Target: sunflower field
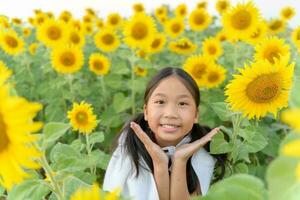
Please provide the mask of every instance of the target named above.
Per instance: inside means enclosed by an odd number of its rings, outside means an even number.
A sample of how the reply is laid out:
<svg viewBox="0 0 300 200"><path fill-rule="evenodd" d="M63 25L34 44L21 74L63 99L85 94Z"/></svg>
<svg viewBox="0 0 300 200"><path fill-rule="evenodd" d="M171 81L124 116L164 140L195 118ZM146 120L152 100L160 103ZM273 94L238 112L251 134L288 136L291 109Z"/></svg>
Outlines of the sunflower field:
<svg viewBox="0 0 300 200"><path fill-rule="evenodd" d="M214 127L220 126L222 131L214 137L210 144L210 154L226 154L228 160L224 179L212 185L207 195L194 198L204 200L238 200L245 199L300 200L300 93L300 26L291 29L289 21L297 13L293 7L286 6L273 19L264 19L258 7L252 1L234 4L227 0L217 0L215 4L218 15L214 16L208 12L206 1L199 2L195 7L189 8L184 4L180 4L174 9L162 4L150 13L146 12L143 4L137 3L132 6L132 15L126 18L117 13L112 13L104 18L98 17L97 11L92 8L87 8L84 16L78 20L67 10L56 16L52 13L34 9L32 16L26 20L0 15L0 199L17 200L29 199L34 200L49 199L53 200L106 199L123 199L119 188L110 193L101 190L104 174L111 156L116 137L123 126L134 115L143 111L143 94L147 81L160 69L167 66L180 67L189 73L197 82L201 95L199 123Z"/></svg>

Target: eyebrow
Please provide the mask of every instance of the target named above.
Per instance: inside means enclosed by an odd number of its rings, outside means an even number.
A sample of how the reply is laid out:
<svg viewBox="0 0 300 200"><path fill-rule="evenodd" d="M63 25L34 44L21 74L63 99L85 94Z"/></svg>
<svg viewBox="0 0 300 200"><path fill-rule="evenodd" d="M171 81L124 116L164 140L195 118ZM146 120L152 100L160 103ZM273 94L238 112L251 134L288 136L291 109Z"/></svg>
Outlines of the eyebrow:
<svg viewBox="0 0 300 200"><path fill-rule="evenodd" d="M179 98L188 98L191 96L184 94L182 94L177 97ZM161 96L165 97L166 95L162 93L158 93L154 95L154 97L157 96Z"/></svg>

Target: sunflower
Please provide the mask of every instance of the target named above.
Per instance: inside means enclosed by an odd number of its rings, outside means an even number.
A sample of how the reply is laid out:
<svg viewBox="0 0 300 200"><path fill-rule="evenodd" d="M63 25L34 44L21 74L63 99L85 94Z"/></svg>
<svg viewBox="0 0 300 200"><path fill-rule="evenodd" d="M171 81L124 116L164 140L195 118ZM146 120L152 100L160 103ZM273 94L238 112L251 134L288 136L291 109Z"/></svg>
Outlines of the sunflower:
<svg viewBox="0 0 300 200"><path fill-rule="evenodd" d="M10 27L10 25L7 17L5 16L0 16L0 28L1 28L5 29Z"/></svg>
<svg viewBox="0 0 300 200"><path fill-rule="evenodd" d="M157 53L163 50L164 47L166 42L166 38L164 34L159 34L159 33L155 35L149 45L146 51L153 54L153 53Z"/></svg>
<svg viewBox="0 0 300 200"><path fill-rule="evenodd" d="M295 9L292 7L288 6L283 8L282 9L280 13L282 19L285 20L289 20L295 16Z"/></svg>
<svg viewBox="0 0 300 200"><path fill-rule="evenodd" d="M22 21L20 18L12 18L12 22L13 24L18 26L22 25L23 22Z"/></svg>
<svg viewBox="0 0 300 200"><path fill-rule="evenodd" d="M197 9L193 11L192 11L190 15L189 16L189 22L190 28L194 31L201 31L207 28L210 24L212 20L211 16L208 13L205 9Z"/></svg>
<svg viewBox="0 0 300 200"><path fill-rule="evenodd" d="M78 31L77 29L73 28L72 27L69 31L68 39L68 43L69 43L75 46L82 47L85 45L85 39L83 31Z"/></svg>
<svg viewBox="0 0 300 200"><path fill-rule="evenodd" d="M266 38L259 43L259 44L255 46L255 50L256 52L254 55L255 60L257 61L263 59L261 60L266 60L272 64L274 64L276 59L281 59L281 57L285 56L289 58L290 57L290 53L289 46L286 44L285 44L283 39L274 36L272 37Z"/></svg>
<svg viewBox="0 0 300 200"><path fill-rule="evenodd" d="M5 52L10 55L17 55L23 52L24 48L24 42L17 34L14 30L10 29L11 30L4 30L0 31L0 45L4 51Z"/></svg>
<svg viewBox="0 0 300 200"><path fill-rule="evenodd" d="M0 179L0 185L4 186L8 191L15 185L21 182L30 175L26 173L25 169L36 169L40 167L36 160L41 156L41 153L32 143L37 142L38 138L30 133L40 130L42 126L42 123L33 121L33 119L42 107L39 103L32 103L20 97L9 95L9 86L0 84L0 97L1 101L0 108Z"/></svg>
<svg viewBox="0 0 300 200"><path fill-rule="evenodd" d="M271 19L268 23L268 29L271 34L276 34L284 31L285 29L286 24L285 21L284 21L280 19Z"/></svg>
<svg viewBox="0 0 300 200"><path fill-rule="evenodd" d="M208 68L214 65L214 64L210 59L205 56L201 55L195 55L190 57L184 62L183 69L189 73L195 80L199 88L205 86L206 82L206 80L205 78L207 74Z"/></svg>
<svg viewBox="0 0 300 200"><path fill-rule="evenodd" d="M282 113L281 118L281 120L285 123L289 125L294 129L299 132L300 132L300 108L295 108L293 109L286 110Z"/></svg>
<svg viewBox="0 0 300 200"><path fill-rule="evenodd" d="M12 71L8 68L4 62L0 60L0 85L1 85L12 75Z"/></svg>
<svg viewBox="0 0 300 200"><path fill-rule="evenodd" d="M95 21L92 20L94 20L94 16L87 14L85 16L84 14L82 21L84 22L82 23L87 23L91 24Z"/></svg>
<svg viewBox="0 0 300 200"><path fill-rule="evenodd" d="M196 6L197 9L206 9L207 7L207 2L205 1L201 1L197 3Z"/></svg>
<svg viewBox="0 0 300 200"><path fill-rule="evenodd" d="M224 30L220 30L222 31L219 31L215 37L221 42L225 41L229 38L228 37L225 31Z"/></svg>
<svg viewBox="0 0 300 200"><path fill-rule="evenodd" d="M228 0L218 0L216 3L215 8L216 6L217 11L221 14L225 13L230 7L230 1Z"/></svg>
<svg viewBox="0 0 300 200"><path fill-rule="evenodd" d="M292 40L295 44L296 46L299 45L300 45L300 26L299 26L293 30L292 35Z"/></svg>
<svg viewBox="0 0 300 200"><path fill-rule="evenodd" d="M90 188L81 188L77 190L73 195L72 193L70 200L99 200L103 199L108 200L118 200L120 195L121 189L119 188L117 188L111 192L104 195L100 195L100 189L98 185L96 184L92 184L94 185Z"/></svg>
<svg viewBox="0 0 300 200"><path fill-rule="evenodd" d="M106 28L97 32L94 37L94 42L97 48L98 48L105 52L112 52L116 50L119 47L120 43L119 39L117 35L113 30Z"/></svg>
<svg viewBox="0 0 300 200"><path fill-rule="evenodd" d="M92 23L82 23L82 29L85 35L89 35L93 34L94 31L94 27Z"/></svg>
<svg viewBox="0 0 300 200"><path fill-rule="evenodd" d="M36 14L36 15L34 19L34 25L37 27L43 24L48 18L49 17L45 14L43 13L40 13Z"/></svg>
<svg viewBox="0 0 300 200"><path fill-rule="evenodd" d="M107 18L106 25L110 28L115 29L113 30L120 28L122 26L123 20L121 16L117 13L111 13L113 14L109 14Z"/></svg>
<svg viewBox="0 0 300 200"><path fill-rule="evenodd" d="M85 10L87 14L88 14L92 16L96 16L96 13L94 9L92 8L86 8Z"/></svg>
<svg viewBox="0 0 300 200"><path fill-rule="evenodd" d="M144 77L147 75L147 69L139 67L140 66L135 66L134 68L134 72L137 76Z"/></svg>
<svg viewBox="0 0 300 200"><path fill-rule="evenodd" d="M255 32L252 33L249 38L246 38L245 41L252 45L254 45L254 46L259 43L266 37L267 33L267 24L263 21L261 21L258 25L258 26L255 31Z"/></svg>
<svg viewBox="0 0 300 200"><path fill-rule="evenodd" d="M205 75L206 81L205 86L208 88L212 88L217 87L225 80L226 76L226 72L225 68L222 67L218 65L213 65L208 68L206 76Z"/></svg>
<svg viewBox="0 0 300 200"><path fill-rule="evenodd" d="M242 111L244 115L251 119L252 118L257 118L264 117L268 112L273 113L276 118L277 110L287 106L288 104L288 96L291 86L294 68L294 64L287 65L289 58L285 57L279 60L276 60L274 64L261 60L255 63L251 66L245 66L245 68L240 70L240 74L234 75L234 78L226 87L225 95L228 96L226 100L231 106L234 111Z"/></svg>
<svg viewBox="0 0 300 200"><path fill-rule="evenodd" d="M24 37L26 37L30 36L31 32L31 29L26 27L27 28L23 28L22 31Z"/></svg>
<svg viewBox="0 0 300 200"><path fill-rule="evenodd" d="M288 143L283 146L282 150L281 150L283 155L287 156L296 157L300 157L300 140L298 139L299 140L295 140Z"/></svg>
<svg viewBox="0 0 300 200"><path fill-rule="evenodd" d="M223 49L220 42L219 42L217 38L213 38L211 37L206 39L205 39L202 45L202 48L203 54L214 60L217 60L223 53Z"/></svg>
<svg viewBox="0 0 300 200"><path fill-rule="evenodd" d="M146 49L138 49L135 53L137 54L135 55L146 60L148 60L148 53Z"/></svg>
<svg viewBox="0 0 300 200"><path fill-rule="evenodd" d="M50 20L46 20L42 25L38 27L37 32L37 39L42 42L48 47L54 48L52 47L54 47L62 44L67 41L68 33L69 35L68 30L69 30L66 24L60 21L52 19L48 19Z"/></svg>
<svg viewBox="0 0 300 200"><path fill-rule="evenodd" d="M186 16L188 11L187 8L186 4L182 3L184 4L181 4L176 7L174 12L176 17L183 18Z"/></svg>
<svg viewBox="0 0 300 200"><path fill-rule="evenodd" d="M52 50L51 57L52 65L57 72L64 73L72 73L76 72L81 69L84 63L84 56L82 51L79 47L71 46L62 46L64 47L55 48Z"/></svg>
<svg viewBox="0 0 300 200"><path fill-rule="evenodd" d="M166 17L168 13L168 8L165 6L161 6L157 8L156 7L154 14L156 18Z"/></svg>
<svg viewBox="0 0 300 200"><path fill-rule="evenodd" d="M89 58L89 69L95 73L95 74L100 75L105 75L109 72L110 66L111 65L109 59L103 55L99 53L93 53Z"/></svg>
<svg viewBox="0 0 300 200"><path fill-rule="evenodd" d="M182 38L176 41L173 41L169 43L169 49L174 52L178 54L184 55L194 53L197 47L197 45L193 43L187 38Z"/></svg>
<svg viewBox="0 0 300 200"><path fill-rule="evenodd" d="M139 48L143 48L147 47L152 40L153 37L156 32L156 27L154 21L152 17L147 15L144 13L138 13L133 16L125 23L123 32L124 36L124 42L129 46L132 48L138 47Z"/></svg>
<svg viewBox="0 0 300 200"><path fill-rule="evenodd" d="M144 5L141 3L135 3L132 8L134 9L132 10L136 13L144 12L145 10Z"/></svg>
<svg viewBox="0 0 300 200"><path fill-rule="evenodd" d="M258 8L256 8L252 2L247 2L249 3L239 3L235 6L230 8L229 10L222 15L222 22L224 29L232 39L242 39L242 40L249 37L255 30L258 25L260 18L260 16Z"/></svg>
<svg viewBox="0 0 300 200"><path fill-rule="evenodd" d="M178 18L174 18L167 21L164 28L165 28L166 33L172 38L176 38L177 37L183 33L185 29L185 27L183 19L176 17Z"/></svg>
<svg viewBox="0 0 300 200"><path fill-rule="evenodd" d="M38 43L32 43L31 45L30 43L29 49L28 47L30 55L35 55L36 51L36 50L38 47Z"/></svg>
<svg viewBox="0 0 300 200"><path fill-rule="evenodd" d="M83 134L89 134L94 130L97 125L96 119L96 115L94 115L92 106L89 104L83 101L79 103L81 104L75 103L73 103L73 106L71 111L68 111L68 117L72 126L75 131L78 131Z"/></svg>
<svg viewBox="0 0 300 200"><path fill-rule="evenodd" d="M58 19L64 21L65 22L69 22L72 18L72 14L68 11L62 11L59 16Z"/></svg>
<svg viewBox="0 0 300 200"><path fill-rule="evenodd" d="M102 28L104 27L104 23L103 19L98 18L95 23L97 28L101 29Z"/></svg>

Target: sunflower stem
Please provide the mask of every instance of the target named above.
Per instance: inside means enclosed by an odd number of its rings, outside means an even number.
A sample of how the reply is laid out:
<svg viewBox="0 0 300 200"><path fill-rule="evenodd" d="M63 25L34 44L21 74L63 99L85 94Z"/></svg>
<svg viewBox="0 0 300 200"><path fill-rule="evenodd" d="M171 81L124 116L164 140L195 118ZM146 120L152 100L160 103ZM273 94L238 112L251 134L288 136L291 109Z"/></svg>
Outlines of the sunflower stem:
<svg viewBox="0 0 300 200"><path fill-rule="evenodd" d="M233 131L232 140L233 148L235 148L237 137L239 131L240 125L242 118L240 114L236 114L238 115L234 115L232 120L233 124ZM233 152L231 152L230 158L233 159L233 164L235 163L235 159L232 158L234 158L233 156Z"/></svg>
<svg viewBox="0 0 300 200"><path fill-rule="evenodd" d="M132 115L135 115L135 95L134 84L133 84L135 76L134 75L134 64L135 64L134 60L135 60L134 52L132 49L131 54L131 56L129 60L131 68L131 92L132 108Z"/></svg>
<svg viewBox="0 0 300 200"><path fill-rule="evenodd" d="M55 180L53 176L53 172L45 156L45 152L44 151L42 155L41 162L42 166L45 171L48 176L49 174L50 180L50 182L53 188L53 190L58 199L59 200L64 200L64 197L62 192L59 186Z"/></svg>
<svg viewBox="0 0 300 200"><path fill-rule="evenodd" d="M89 140L89 134L85 134L86 144L86 148L89 159L91 156L91 146ZM92 174L96 174L95 173L94 167L90 167L90 171Z"/></svg>

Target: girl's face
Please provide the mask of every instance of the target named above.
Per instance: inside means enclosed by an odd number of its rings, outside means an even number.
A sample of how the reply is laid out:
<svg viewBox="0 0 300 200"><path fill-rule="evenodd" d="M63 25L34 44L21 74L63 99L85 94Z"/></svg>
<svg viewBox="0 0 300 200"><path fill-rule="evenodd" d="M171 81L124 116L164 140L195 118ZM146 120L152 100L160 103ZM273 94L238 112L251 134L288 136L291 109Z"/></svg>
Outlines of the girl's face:
<svg viewBox="0 0 300 200"><path fill-rule="evenodd" d="M180 142L185 135L191 131L193 124L197 122L198 116L198 111L194 100L192 95L182 82L175 76L171 76L162 80L155 89L149 98L147 105L144 105L144 115L145 119L148 123L150 128L154 134L157 141L158 145L162 147L169 146L174 146Z"/></svg>

